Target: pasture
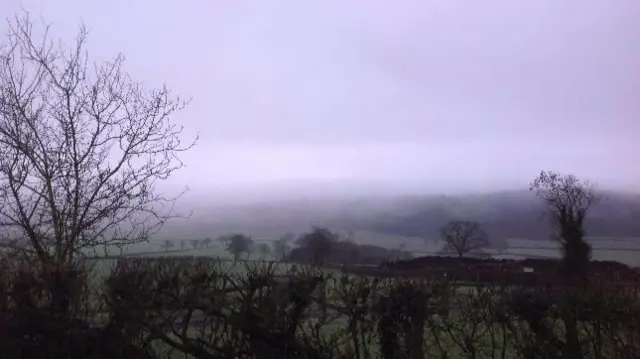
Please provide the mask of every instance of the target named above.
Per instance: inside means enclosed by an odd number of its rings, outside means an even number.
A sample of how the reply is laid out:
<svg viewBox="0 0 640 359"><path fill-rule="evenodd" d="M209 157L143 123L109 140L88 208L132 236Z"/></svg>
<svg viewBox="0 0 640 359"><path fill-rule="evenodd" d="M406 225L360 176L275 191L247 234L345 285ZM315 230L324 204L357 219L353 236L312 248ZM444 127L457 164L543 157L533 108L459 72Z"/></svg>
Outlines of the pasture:
<svg viewBox="0 0 640 359"><path fill-rule="evenodd" d="M175 248L167 252L160 248L164 241L152 241L133 245L122 251L122 256L141 257L208 257L219 260L223 270L230 274L241 274L246 272L247 266L258 265L264 261L274 261L274 257L258 253L254 251L242 256L240 261L234 264L232 254L227 251L225 247L216 241L203 248L193 249L189 244L189 239L183 251ZM640 267L640 239L630 238L623 239L609 238L589 238L593 248L593 260L617 261L632 267ZM375 245L391 249L397 248L400 243L406 243L406 250L410 251L415 257L432 255L436 255L443 244L438 240L426 241L416 238L410 238L363 231L354 231L351 236L356 243ZM547 240L510 239L507 250L494 257L509 259L540 258L559 258L561 253L557 242ZM92 260L94 283L99 284L113 268L118 256L111 258L97 258ZM279 272L285 273L291 269L291 265L286 263L277 263ZM276 238L263 237L255 243L270 243ZM340 273L338 267L334 269L325 268L326 273Z"/></svg>
<svg viewBox="0 0 640 359"><path fill-rule="evenodd" d="M391 249L397 249L403 242L406 250L410 252L415 256L437 255L444 243L437 239L428 240L412 237L405 237L365 231L354 231L352 234L354 242L361 244L369 244ZM640 238L623 238L600 237L596 238L586 238L593 246L593 260L617 261L632 267L640 267ZM514 239L507 240L508 247L506 251L500 254L501 257L517 259L524 258L559 258L561 254L558 243L547 239ZM188 239L186 241L185 251L176 252L172 251L170 255L207 256L228 259L232 258L231 254L227 252L225 248L215 241L206 248L193 250ZM164 241L156 239L145 243L137 244L123 250L124 255L134 255L138 253L153 253L153 255L163 255L162 245ZM270 243L278 237L266 235L253 235L257 243ZM250 253L249 260L263 258L257 253ZM179 248L179 240L175 240L176 246L172 250ZM341 235L346 235L346 231L339 231Z"/></svg>

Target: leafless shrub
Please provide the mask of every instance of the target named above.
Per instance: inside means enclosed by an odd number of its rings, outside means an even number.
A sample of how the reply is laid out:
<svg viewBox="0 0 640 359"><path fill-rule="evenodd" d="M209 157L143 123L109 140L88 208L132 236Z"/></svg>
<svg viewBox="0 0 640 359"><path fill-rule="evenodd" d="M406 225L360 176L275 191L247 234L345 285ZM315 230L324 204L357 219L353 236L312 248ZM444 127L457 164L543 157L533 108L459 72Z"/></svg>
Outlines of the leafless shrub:
<svg viewBox="0 0 640 359"><path fill-rule="evenodd" d="M19 356L40 351L60 355L86 350L115 354L125 353L132 358L160 358L178 354L193 358L361 358L513 358L534 359L568 357L567 336L564 319L565 305L572 304L572 316L578 324L580 352L583 358L634 358L639 348L640 303L635 291L610 285L588 288L488 286L464 289L451 282L437 282L404 278L376 278L344 274L335 276L314 265L283 270L277 262L247 262L242 269L207 257L165 257L161 258L125 258L118 260L98 296L76 295L63 318L51 300L51 274L41 272L41 268L5 259L0 264L0 331L11 334L0 338L0 349ZM83 293L89 288L79 275L71 275L79 284L67 286ZM52 333L46 339L42 333Z"/></svg>
<svg viewBox="0 0 640 359"><path fill-rule="evenodd" d="M100 318L99 304L95 303L89 280L88 269L83 263L75 263L66 267L54 266L33 266L22 257L15 258L2 256L0 291L0 330L3 334L0 338L0 350L6 358L65 358L72 357L103 358L124 356L132 358L151 358L145 350L132 344L128 339L119 333L110 332L100 325Z"/></svg>
<svg viewBox="0 0 640 359"><path fill-rule="evenodd" d="M487 357L494 349L491 342L487 340L493 325L492 317L494 308L493 305L493 292L492 287L477 287L464 289L462 293L458 292L451 303L456 310L454 315L448 316L442 320L442 330L448 335L448 339L456 346L462 357L472 359Z"/></svg>
<svg viewBox="0 0 640 359"><path fill-rule="evenodd" d="M380 280L371 278L342 275L337 282L334 289L331 293L335 304L336 312L345 317L347 322L344 329L347 335L348 341L349 354L356 359L368 359L374 357L371 349L375 344L375 322L374 318L371 314L373 305L374 295L379 288Z"/></svg>

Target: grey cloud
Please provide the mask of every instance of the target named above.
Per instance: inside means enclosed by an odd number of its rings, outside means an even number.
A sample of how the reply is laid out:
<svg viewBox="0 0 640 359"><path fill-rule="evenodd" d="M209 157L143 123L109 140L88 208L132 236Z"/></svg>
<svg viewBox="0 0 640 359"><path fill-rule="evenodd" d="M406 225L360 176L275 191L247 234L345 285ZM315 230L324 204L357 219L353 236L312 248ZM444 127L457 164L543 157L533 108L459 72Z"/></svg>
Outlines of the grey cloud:
<svg viewBox="0 0 640 359"><path fill-rule="evenodd" d="M165 81L178 93L194 97L191 107L179 116L191 134L200 133L201 144L184 158L189 166L173 180L177 184L189 183L193 188L262 188L270 184L309 181L379 182L398 187L455 189L523 185L543 167L574 172L611 186L639 188L640 171L633 161L640 151L640 27L637 23L640 4L635 0L512 1L453 2L449 1L278 1L254 3L231 1L140 1L84 2L77 0L56 3L36 0L21 3L27 10L39 12L54 25L55 33L70 39L80 19L91 28L90 49L95 59L105 59L120 51L126 54L132 74L152 85ZM17 2L13 8L5 7L7 17L20 6Z"/></svg>

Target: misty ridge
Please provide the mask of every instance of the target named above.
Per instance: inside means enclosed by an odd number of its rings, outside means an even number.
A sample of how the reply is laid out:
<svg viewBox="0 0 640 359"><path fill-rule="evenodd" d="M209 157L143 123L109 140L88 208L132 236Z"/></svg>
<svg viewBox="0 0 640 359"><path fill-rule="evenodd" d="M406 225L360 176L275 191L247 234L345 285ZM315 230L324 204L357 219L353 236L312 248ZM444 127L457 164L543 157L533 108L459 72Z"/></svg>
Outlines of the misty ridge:
<svg viewBox="0 0 640 359"><path fill-rule="evenodd" d="M7 22L0 43L0 353L11 359L429 359L633 359L640 351L640 194L620 191L638 189L640 174L632 156L639 153L639 40L637 3L585 4L580 1L492 2L309 2L163 1L107 2L27 0ZM74 30L69 22L83 19Z"/></svg>
<svg viewBox="0 0 640 359"><path fill-rule="evenodd" d="M303 233L315 225L341 231L365 231L410 238L415 241L438 239L443 225L454 220L471 220L479 222L491 238L498 240L508 239L549 240L551 236L548 221L543 216L544 207L540 200L528 190L510 190L493 192L457 194L418 194L353 196L341 195L324 198L320 195L297 198L292 195L252 202L248 200L236 204L231 200L225 204L212 205L216 200L197 199L187 193L176 208L193 209L191 217L168 222L156 238L200 238L238 232L269 238L276 238L286 232ZM599 190L599 200L588 213L586 227L587 237L630 239L640 237L640 194L630 192ZM399 243L385 243L390 247L395 247Z"/></svg>

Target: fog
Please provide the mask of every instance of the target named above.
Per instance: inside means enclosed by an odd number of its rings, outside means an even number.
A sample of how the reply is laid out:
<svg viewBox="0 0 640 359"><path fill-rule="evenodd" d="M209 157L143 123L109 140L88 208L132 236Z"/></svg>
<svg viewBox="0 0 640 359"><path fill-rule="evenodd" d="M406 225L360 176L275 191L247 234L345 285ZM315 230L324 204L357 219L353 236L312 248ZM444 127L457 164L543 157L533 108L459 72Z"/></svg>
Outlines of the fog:
<svg viewBox="0 0 640 359"><path fill-rule="evenodd" d="M185 137L201 136L198 145L182 158L187 166L162 187L176 191L189 186L188 199L212 198L222 201L308 196L383 195L403 193L481 191L522 188L543 168L572 173L613 189L640 190L640 167L635 159L640 150L640 2L633 0L603 1L575 0L453 2L449 1L271 1L267 2L199 1L20 1L8 1L0 11L5 19L23 8L51 23L51 35L72 41L81 20L90 31L88 48L93 61L109 60L120 52L126 54L128 72L151 87L165 83L178 95L194 98L188 108L174 117L185 126Z"/></svg>

